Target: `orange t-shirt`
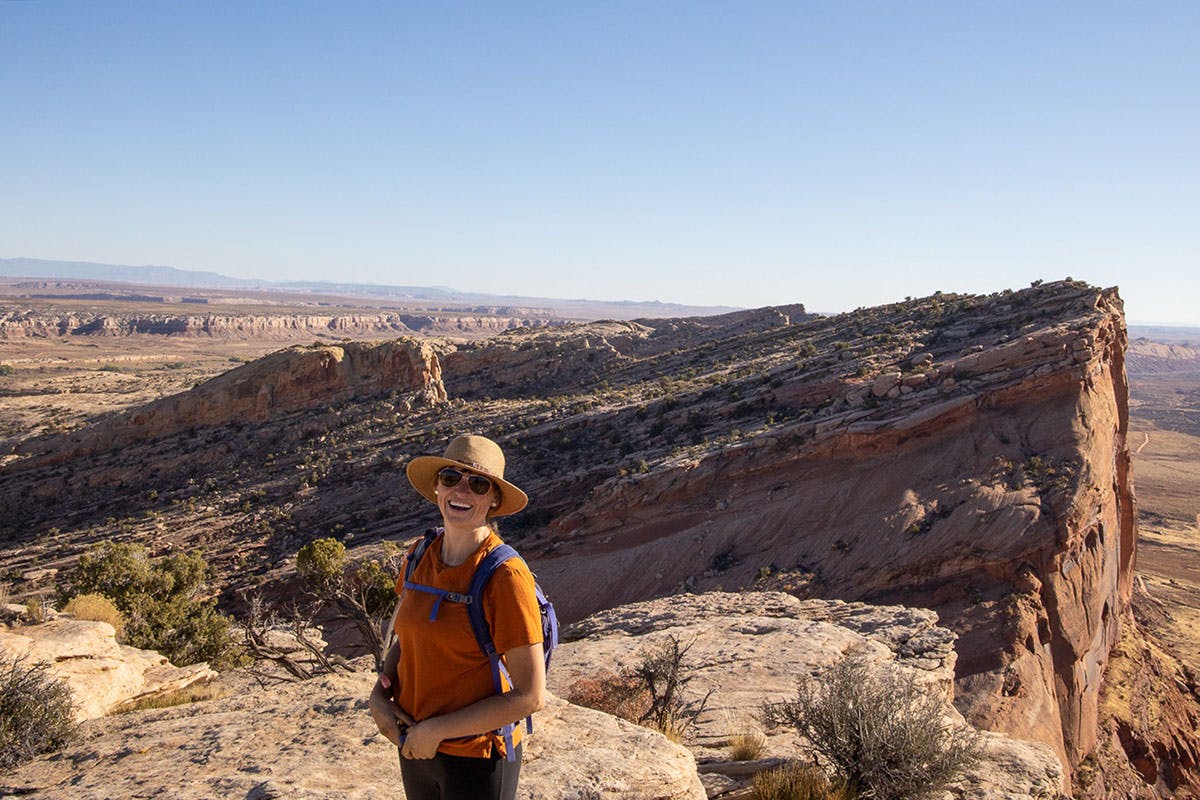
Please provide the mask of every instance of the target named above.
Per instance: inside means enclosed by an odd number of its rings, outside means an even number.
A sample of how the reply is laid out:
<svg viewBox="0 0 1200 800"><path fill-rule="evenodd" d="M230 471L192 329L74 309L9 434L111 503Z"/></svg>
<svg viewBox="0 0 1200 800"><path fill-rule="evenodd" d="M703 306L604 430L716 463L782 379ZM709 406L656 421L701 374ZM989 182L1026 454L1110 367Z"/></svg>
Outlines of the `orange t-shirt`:
<svg viewBox="0 0 1200 800"><path fill-rule="evenodd" d="M403 591L403 574L397 579L396 590L400 597L394 628L401 652L397 668L398 704L418 721L458 710L495 693L489 661L479 646L471 629L466 604L442 600L435 620L429 618L438 595L417 590ZM543 641L541 619L535 593L533 575L521 559L509 559L498 567L483 589L483 608L497 652L502 654L511 649ZM476 568L488 552L503 543L494 531L468 559L457 566L447 566L441 558L441 536L431 543L409 580L414 583L467 595ZM480 735L443 741L438 750L449 755L491 757L493 745L504 751L503 739L492 731ZM513 733L514 746L519 741L520 729L518 725Z"/></svg>

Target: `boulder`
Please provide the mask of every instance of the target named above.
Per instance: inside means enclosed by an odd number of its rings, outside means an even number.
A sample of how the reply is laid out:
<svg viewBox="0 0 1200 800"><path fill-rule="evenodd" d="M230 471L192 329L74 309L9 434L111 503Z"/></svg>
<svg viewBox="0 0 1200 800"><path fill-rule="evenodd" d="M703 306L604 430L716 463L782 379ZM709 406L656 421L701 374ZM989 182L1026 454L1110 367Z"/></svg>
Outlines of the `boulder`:
<svg viewBox="0 0 1200 800"><path fill-rule="evenodd" d="M203 663L180 668L174 666L163 656L155 652L118 644L113 627L107 623L61 617L42 624L15 628L0 628L0 651L10 657L15 656L48 663L52 674L65 682L74 698L78 719L83 720L101 717L129 703L168 694L215 679L218 674Z"/></svg>

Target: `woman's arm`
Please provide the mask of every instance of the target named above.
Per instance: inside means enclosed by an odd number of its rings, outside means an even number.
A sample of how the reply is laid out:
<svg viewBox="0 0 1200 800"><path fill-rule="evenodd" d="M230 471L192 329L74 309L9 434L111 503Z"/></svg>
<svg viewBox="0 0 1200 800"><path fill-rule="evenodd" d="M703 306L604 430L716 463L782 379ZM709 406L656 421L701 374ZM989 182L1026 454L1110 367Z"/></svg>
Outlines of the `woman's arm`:
<svg viewBox="0 0 1200 800"><path fill-rule="evenodd" d="M397 670L400 650L398 642L394 642L385 657L382 670L369 698L369 707L371 715L381 733L396 746L400 747L401 726L411 726L414 720L393 700L400 687L393 685Z"/></svg>
<svg viewBox="0 0 1200 800"><path fill-rule="evenodd" d="M545 701L545 667L541 642L514 648L503 654L513 686L506 694L490 696L449 714L430 718L409 726L406 739L401 752L407 758L423 759L432 758L443 740L487 732L524 718L541 709Z"/></svg>

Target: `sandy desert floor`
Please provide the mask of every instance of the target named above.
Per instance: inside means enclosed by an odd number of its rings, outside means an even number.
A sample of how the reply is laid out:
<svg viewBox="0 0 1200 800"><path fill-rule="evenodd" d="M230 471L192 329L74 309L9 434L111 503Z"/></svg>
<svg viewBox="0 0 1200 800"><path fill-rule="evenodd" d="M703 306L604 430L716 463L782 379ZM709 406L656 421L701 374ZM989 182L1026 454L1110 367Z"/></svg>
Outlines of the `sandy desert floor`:
<svg viewBox="0 0 1200 800"><path fill-rule="evenodd" d="M118 411L186 390L200 382L289 344L288 342L147 336L143 337L64 337L0 341L0 453L17 441L33 435L74 429L110 412Z"/></svg>
<svg viewBox="0 0 1200 800"><path fill-rule="evenodd" d="M1157 632L1167 642L1173 645L1178 655L1194 669L1200 668L1200 568L1200 437L1152 427L1136 419L1132 422L1134 450L1134 478L1139 507L1139 543L1136 570L1144 579L1151 595L1164 603L1168 616Z"/></svg>

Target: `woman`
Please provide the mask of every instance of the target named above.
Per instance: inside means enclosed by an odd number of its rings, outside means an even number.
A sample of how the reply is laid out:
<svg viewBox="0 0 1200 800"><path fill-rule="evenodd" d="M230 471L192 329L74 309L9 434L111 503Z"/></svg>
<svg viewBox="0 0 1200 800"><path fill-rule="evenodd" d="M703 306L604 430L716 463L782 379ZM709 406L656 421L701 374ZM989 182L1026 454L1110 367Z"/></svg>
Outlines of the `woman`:
<svg viewBox="0 0 1200 800"><path fill-rule="evenodd" d="M399 748L404 791L409 800L511 800L515 795L520 766L520 726L513 731L514 753L510 755L497 729L530 715L544 704L545 682L541 620L531 572L519 557L504 562L488 581L483 593L483 607L495 645L508 669L507 692L495 693L491 665L472 633L465 604L447 601L427 589L467 594L475 568L490 550L502 544L492 519L522 510L528 499L524 492L504 479L505 458L498 444L482 436L468 435L453 438L443 456L419 456L408 463L405 473L414 488L440 510L444 527L413 568L406 591L404 575L397 580L398 605L393 624L397 639L386 655L383 671L370 697L370 711L381 733Z"/></svg>

